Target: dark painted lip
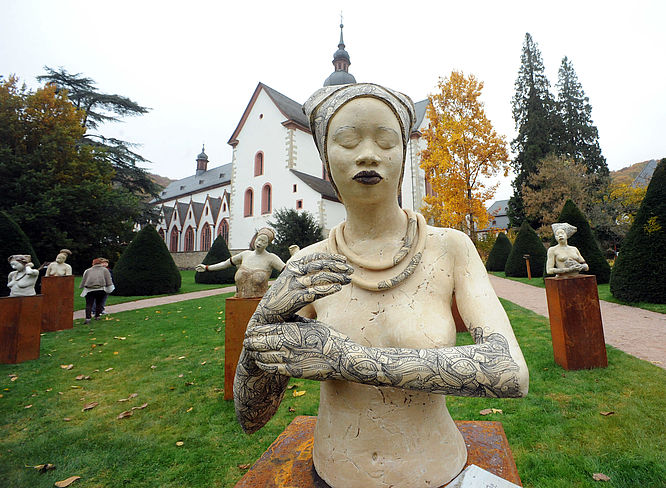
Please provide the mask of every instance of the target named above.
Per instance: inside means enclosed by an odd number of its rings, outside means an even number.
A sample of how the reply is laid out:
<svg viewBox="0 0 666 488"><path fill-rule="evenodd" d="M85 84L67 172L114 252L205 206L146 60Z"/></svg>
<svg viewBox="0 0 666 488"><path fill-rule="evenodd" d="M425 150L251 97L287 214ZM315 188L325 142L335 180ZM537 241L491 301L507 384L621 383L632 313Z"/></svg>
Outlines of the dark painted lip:
<svg viewBox="0 0 666 488"><path fill-rule="evenodd" d="M374 171L362 171L358 173L353 177L354 180L363 184L370 185L374 185L378 183L383 179L381 175Z"/></svg>

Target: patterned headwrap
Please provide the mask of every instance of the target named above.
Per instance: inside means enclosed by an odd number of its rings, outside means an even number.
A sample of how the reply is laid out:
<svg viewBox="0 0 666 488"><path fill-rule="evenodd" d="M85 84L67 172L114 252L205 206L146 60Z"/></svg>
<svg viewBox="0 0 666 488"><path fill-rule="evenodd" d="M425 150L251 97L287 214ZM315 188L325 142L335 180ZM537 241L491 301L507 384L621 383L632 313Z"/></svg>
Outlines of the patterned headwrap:
<svg viewBox="0 0 666 488"><path fill-rule="evenodd" d="M399 194L402 183L407 146L415 120L415 111L413 102L409 97L399 92L371 83L359 83L324 87L316 91L303 105L303 110L309 121L315 143L329 175L331 174L327 154L327 139L329 123L335 113L348 102L357 98L367 97L376 98L386 103L396 116L401 126L403 149L402 169L398 187ZM340 194L335 184L331 179L332 186L340 199Z"/></svg>
<svg viewBox="0 0 666 488"><path fill-rule="evenodd" d="M574 226L568 223L554 223L551 225L552 231L553 229L553 234L556 234L558 230L562 229L566 232L567 239L571 237L577 230L577 227Z"/></svg>
<svg viewBox="0 0 666 488"><path fill-rule="evenodd" d="M255 245L254 245L256 240L259 235L265 235L268 239L269 245L273 241L275 237L275 233L270 227L265 227L258 230L255 234L251 240L249 245L251 250L255 250Z"/></svg>
<svg viewBox="0 0 666 488"><path fill-rule="evenodd" d="M8 262L16 261L26 265L31 262L31 255L23 254L16 254L8 257Z"/></svg>

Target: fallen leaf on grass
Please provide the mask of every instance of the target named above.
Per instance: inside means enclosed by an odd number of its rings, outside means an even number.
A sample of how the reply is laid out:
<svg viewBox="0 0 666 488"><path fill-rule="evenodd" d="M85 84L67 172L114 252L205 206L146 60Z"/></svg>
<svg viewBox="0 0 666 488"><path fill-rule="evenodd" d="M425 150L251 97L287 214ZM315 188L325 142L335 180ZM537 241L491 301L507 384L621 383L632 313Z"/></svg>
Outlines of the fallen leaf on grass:
<svg viewBox="0 0 666 488"><path fill-rule="evenodd" d="M186 412L187 413L191 412L193 409L193 407L191 407L187 409Z"/></svg>
<svg viewBox="0 0 666 488"><path fill-rule="evenodd" d="M72 476L64 480L56 482L54 486L58 488L65 488L69 486L74 482L82 478L79 476Z"/></svg>
<svg viewBox="0 0 666 488"><path fill-rule="evenodd" d="M67 365L60 365L61 368L67 370L71 370L74 366L73 364L69 364Z"/></svg>
<svg viewBox="0 0 666 488"><path fill-rule="evenodd" d="M184 377L184 374L179 374L178 377L180 378Z"/></svg>
<svg viewBox="0 0 666 488"><path fill-rule="evenodd" d="M602 473L594 473L592 476L593 480L598 481L610 481L610 477Z"/></svg>
<svg viewBox="0 0 666 488"><path fill-rule="evenodd" d="M75 389L80 389L83 387L76 385L71 385L70 388Z"/></svg>
<svg viewBox="0 0 666 488"><path fill-rule="evenodd" d="M111 367L108 367L110 368L105 369L105 372L109 372L113 370L115 368Z"/></svg>
<svg viewBox="0 0 666 488"><path fill-rule="evenodd" d="M298 384L291 384L287 386L287 389L290 390L301 386Z"/></svg>
<svg viewBox="0 0 666 488"><path fill-rule="evenodd" d="M27 466L25 467L33 468L40 472L40 473L44 473L50 470L52 470L56 469L56 465L49 463L45 463L47 464L41 464L33 466Z"/></svg>
<svg viewBox="0 0 666 488"><path fill-rule="evenodd" d="M176 359L180 360L184 359L187 357L185 356L181 356Z"/></svg>
<svg viewBox="0 0 666 488"><path fill-rule="evenodd" d="M71 421L71 418L63 418L63 421L67 422Z"/></svg>
<svg viewBox="0 0 666 488"><path fill-rule="evenodd" d="M118 351L113 351L115 352L112 354L117 355L120 353Z"/></svg>
<svg viewBox="0 0 666 488"><path fill-rule="evenodd" d="M82 410L83 411L87 411L92 409L98 406L98 402L93 402L85 404Z"/></svg>
<svg viewBox="0 0 666 488"><path fill-rule="evenodd" d="M190 386L194 385L194 382L185 382L185 386Z"/></svg>
<svg viewBox="0 0 666 488"><path fill-rule="evenodd" d="M184 445L184 442L182 441L177 441L176 444L176 446L180 447Z"/></svg>
<svg viewBox="0 0 666 488"><path fill-rule="evenodd" d="M14 374L10 374L8 375L9 377L11 382L13 382L17 380L18 379L18 375Z"/></svg>
<svg viewBox="0 0 666 488"><path fill-rule="evenodd" d="M83 375L79 375L75 377L75 380L91 380L91 377L89 376Z"/></svg>
<svg viewBox="0 0 666 488"><path fill-rule="evenodd" d="M129 411L124 411L117 416L117 419L122 419L127 418L133 415L133 410L127 410Z"/></svg>
<svg viewBox="0 0 666 488"><path fill-rule="evenodd" d="M293 412L297 411L292 407L289 407L288 410L289 412Z"/></svg>
<svg viewBox="0 0 666 488"><path fill-rule="evenodd" d="M494 414L496 413L503 414L503 411L500 409L491 408L487 409L484 409L479 412L480 415L484 415Z"/></svg>
<svg viewBox="0 0 666 488"><path fill-rule="evenodd" d="M152 369L156 369L156 366L155 365L151 365L150 368Z"/></svg>
<svg viewBox="0 0 666 488"><path fill-rule="evenodd" d="M222 388L214 388L213 391L217 393L223 393L224 391L224 389Z"/></svg>
<svg viewBox="0 0 666 488"><path fill-rule="evenodd" d="M204 365L207 363L207 362L208 361L204 361L199 364Z"/></svg>
<svg viewBox="0 0 666 488"><path fill-rule="evenodd" d="M31 408L33 405L31 404L27 405L23 408L27 409Z"/></svg>
<svg viewBox="0 0 666 488"><path fill-rule="evenodd" d="M131 408L132 412L134 410L138 410L145 409L148 405L148 403L145 403L140 406L135 406Z"/></svg>
<svg viewBox="0 0 666 488"><path fill-rule="evenodd" d="M236 466L240 469L246 470L244 469L249 469L251 465L252 464L249 463L245 464L240 464Z"/></svg>
<svg viewBox="0 0 666 488"><path fill-rule="evenodd" d="M303 391L294 391L293 394L294 397L298 397L302 396L306 394L306 391L302 390Z"/></svg>
<svg viewBox="0 0 666 488"><path fill-rule="evenodd" d="M119 399L118 402L126 402L132 399L137 397L139 395L136 393L131 393L127 398Z"/></svg>
<svg viewBox="0 0 666 488"><path fill-rule="evenodd" d="M120 336L114 336L114 339L122 340L126 340L126 337Z"/></svg>
<svg viewBox="0 0 666 488"><path fill-rule="evenodd" d="M616 413L613 411L602 411L598 413L602 414L600 415L607 416L613 415Z"/></svg>

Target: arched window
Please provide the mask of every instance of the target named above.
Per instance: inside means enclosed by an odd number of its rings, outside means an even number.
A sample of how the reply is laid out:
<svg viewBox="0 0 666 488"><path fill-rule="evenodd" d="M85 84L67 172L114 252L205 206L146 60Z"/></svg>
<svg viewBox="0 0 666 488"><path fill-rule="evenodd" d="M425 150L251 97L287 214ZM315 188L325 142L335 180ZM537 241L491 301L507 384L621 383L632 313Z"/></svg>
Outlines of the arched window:
<svg viewBox="0 0 666 488"><path fill-rule="evenodd" d="M244 200L244 217L248 217L253 215L253 190L250 188L248 188L245 193Z"/></svg>
<svg viewBox="0 0 666 488"><path fill-rule="evenodd" d="M201 246L200 251L208 251L211 246L211 230L210 226L207 222L203 228L201 234Z"/></svg>
<svg viewBox="0 0 666 488"><path fill-rule="evenodd" d="M263 186L262 190L261 211L262 214L266 214L271 213L272 209L272 190L271 185L267 183Z"/></svg>
<svg viewBox="0 0 666 488"><path fill-rule="evenodd" d="M163 241L164 241L165 237L165 233L163 229L161 227L158 232L158 233Z"/></svg>
<svg viewBox="0 0 666 488"><path fill-rule="evenodd" d="M193 227L188 227L185 233L184 251L189 252L194 251L194 241L195 243L194 232L192 228Z"/></svg>
<svg viewBox="0 0 666 488"><path fill-rule="evenodd" d="M254 177L259 176L264 174L264 156L263 152L259 151L260 152L257 152L255 156L254 167Z"/></svg>
<svg viewBox="0 0 666 488"><path fill-rule="evenodd" d="M178 228L174 227L171 232L170 237L170 243L169 248L171 252L177 252L178 250L179 233Z"/></svg>
<svg viewBox="0 0 666 488"><path fill-rule="evenodd" d="M221 235L225 241L226 242L228 243L229 239L229 224L227 219L226 218L221 221L219 226L218 229L218 235Z"/></svg>

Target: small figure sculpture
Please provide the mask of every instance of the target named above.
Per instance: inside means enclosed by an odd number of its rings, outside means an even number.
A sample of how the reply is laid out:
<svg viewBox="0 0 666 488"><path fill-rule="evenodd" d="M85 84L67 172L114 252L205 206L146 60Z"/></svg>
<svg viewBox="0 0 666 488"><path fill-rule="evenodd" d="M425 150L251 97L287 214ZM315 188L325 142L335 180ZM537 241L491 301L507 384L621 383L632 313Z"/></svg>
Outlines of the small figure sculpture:
<svg viewBox="0 0 666 488"><path fill-rule="evenodd" d="M226 269L233 265L239 267L234 277L237 289L236 298L252 298L263 297L268 288L268 283L272 270L282 271L286 264L276 255L266 251L266 247L271 243L275 236L273 230L266 227L257 231L250 243L250 249L237 254L223 262L210 265L199 264L194 268L198 272L214 271Z"/></svg>
<svg viewBox="0 0 666 488"><path fill-rule="evenodd" d="M547 254L546 270L547 274L555 274L559 277L566 276L574 276L579 274L579 272L589 270L589 267L577 248L567 244L568 239L576 232L577 228L567 223L555 223L551 226L558 244L549 248Z"/></svg>
<svg viewBox="0 0 666 488"><path fill-rule="evenodd" d="M248 326L234 382L234 398L237 418L245 431L251 434L263 426L277 410L290 377L321 380L318 418L314 434L313 461L317 473L333 488L366 488L442 486L461 472L467 457L465 442L447 410L445 395L492 397L522 397L528 391L528 370L508 319L489 282L485 268L470 239L460 231L427 226L423 216L400 208L398 202L408 145L415 117L413 104L407 96L374 84L361 83L320 88L304 105L317 148L346 211L347 220L332 230L328 239L304 248L291 258L283 272L263 298ZM450 306L454 290L458 309L476 344L456 347L456 329Z"/></svg>
<svg viewBox="0 0 666 488"><path fill-rule="evenodd" d="M85 269L79 288L83 289L81 296L86 298L85 319L86 325L91 321L93 306L95 310L95 320L99 320L104 310L103 304L107 294L112 292L115 288L109 270L103 265L103 261L99 257L92 260L92 267Z"/></svg>
<svg viewBox="0 0 666 488"><path fill-rule="evenodd" d="M39 276L39 271L33 268L30 255L17 255L9 256L8 261L14 271L10 272L8 276L8 283L7 285L10 289L10 297L32 296L36 295L35 289L35 285Z"/></svg>
<svg viewBox="0 0 666 488"><path fill-rule="evenodd" d="M291 256L292 256L297 253L300 249L299 245L293 244L288 247L288 248L290 255Z"/></svg>
<svg viewBox="0 0 666 488"><path fill-rule="evenodd" d="M72 275L72 269L70 265L65 262L67 257L71 255L71 251L68 249L61 249L54 262L50 263L47 268L46 272L46 276L68 276Z"/></svg>

